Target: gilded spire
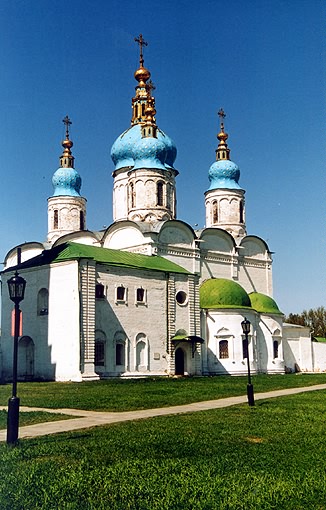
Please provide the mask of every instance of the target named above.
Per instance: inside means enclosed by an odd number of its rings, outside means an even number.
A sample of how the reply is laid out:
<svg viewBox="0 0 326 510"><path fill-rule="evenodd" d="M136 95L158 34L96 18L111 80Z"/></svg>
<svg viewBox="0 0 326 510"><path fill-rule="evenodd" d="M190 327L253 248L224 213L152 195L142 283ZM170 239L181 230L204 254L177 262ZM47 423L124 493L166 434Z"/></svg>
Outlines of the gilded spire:
<svg viewBox="0 0 326 510"><path fill-rule="evenodd" d="M229 160L230 158L230 150L227 145L226 140L228 139L228 135L224 130L224 118L227 116L222 108L218 111L218 115L220 118L220 131L217 136L219 143L218 147L216 151L216 159L217 161L222 160Z"/></svg>
<svg viewBox="0 0 326 510"><path fill-rule="evenodd" d="M72 156L71 149L73 145L73 143L69 138L69 127L72 123L68 116L69 115L66 115L62 122L65 124L66 131L65 135L66 139L62 141L62 145L64 149L63 153L60 157L60 166L63 168L74 168L74 157Z"/></svg>
<svg viewBox="0 0 326 510"><path fill-rule="evenodd" d="M133 40L139 45L140 54L139 61L139 67L134 74L135 79L138 81L138 85L136 87L136 92L135 97L132 98L132 119L131 121L132 125L140 123L144 123L147 121L148 113L146 110L148 105L148 101L151 96L151 90L150 86L147 82L151 76L150 73L144 66L143 47L149 45L143 38L142 34L141 34Z"/></svg>

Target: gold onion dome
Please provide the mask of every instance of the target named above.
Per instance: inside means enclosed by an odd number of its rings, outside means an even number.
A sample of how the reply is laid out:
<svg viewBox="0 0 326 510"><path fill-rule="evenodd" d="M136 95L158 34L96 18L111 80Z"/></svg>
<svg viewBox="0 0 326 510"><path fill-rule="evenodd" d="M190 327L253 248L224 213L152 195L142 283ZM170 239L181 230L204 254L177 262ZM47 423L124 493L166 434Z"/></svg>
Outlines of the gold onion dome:
<svg viewBox="0 0 326 510"><path fill-rule="evenodd" d="M139 86L141 87L145 87L146 81L150 78L151 74L150 73L147 69L142 66L140 68L135 71L134 75L135 79L139 82Z"/></svg>

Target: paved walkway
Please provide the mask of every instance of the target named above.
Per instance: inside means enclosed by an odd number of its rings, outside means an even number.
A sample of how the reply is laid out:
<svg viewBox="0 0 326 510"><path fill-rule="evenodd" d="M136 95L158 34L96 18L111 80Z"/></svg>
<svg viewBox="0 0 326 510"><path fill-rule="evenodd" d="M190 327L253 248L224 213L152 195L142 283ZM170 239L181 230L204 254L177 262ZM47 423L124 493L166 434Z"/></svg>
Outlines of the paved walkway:
<svg viewBox="0 0 326 510"><path fill-rule="evenodd" d="M51 413L58 413L68 415L74 417L73 419L49 422L45 422L33 425L20 427L19 432L19 439L28 438L84 429L91 427L104 425L121 422L148 418L152 417L194 412L227 407L247 402L247 395L225 398L177 406L143 410L124 412L104 412L86 411L74 409L52 409L44 408L20 407L20 411L41 411ZM321 384L308 387L293 388L260 393L255 394L255 401L271 398L297 394L299 393L326 389L326 384ZM6 430L0 430L0 442L6 441ZM7 406L0 406L0 410L7 409Z"/></svg>

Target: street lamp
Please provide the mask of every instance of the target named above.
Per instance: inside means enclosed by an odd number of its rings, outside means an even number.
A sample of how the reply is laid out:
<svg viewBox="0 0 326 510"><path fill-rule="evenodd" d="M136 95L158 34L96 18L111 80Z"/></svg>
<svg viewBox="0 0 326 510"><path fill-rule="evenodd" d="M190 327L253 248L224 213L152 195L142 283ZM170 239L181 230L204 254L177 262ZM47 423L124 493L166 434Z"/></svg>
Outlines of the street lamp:
<svg viewBox="0 0 326 510"><path fill-rule="evenodd" d="M250 333L250 329L251 325L250 321L245 318L241 323L242 329L245 336L247 355L247 361L248 377L247 392L248 402L249 406L254 406L255 402L254 401L254 393L253 386L251 382L250 366L249 359L249 349L248 334Z"/></svg>
<svg viewBox="0 0 326 510"><path fill-rule="evenodd" d="M15 275L7 281L10 300L14 302L15 305L14 310L14 337L13 360L13 372L12 391L12 395L8 402L7 434L7 444L15 444L18 438L19 416L19 399L17 396L17 372L18 350L18 339L20 331L20 311L19 304L24 298L26 283L25 279L18 275L17 270Z"/></svg>

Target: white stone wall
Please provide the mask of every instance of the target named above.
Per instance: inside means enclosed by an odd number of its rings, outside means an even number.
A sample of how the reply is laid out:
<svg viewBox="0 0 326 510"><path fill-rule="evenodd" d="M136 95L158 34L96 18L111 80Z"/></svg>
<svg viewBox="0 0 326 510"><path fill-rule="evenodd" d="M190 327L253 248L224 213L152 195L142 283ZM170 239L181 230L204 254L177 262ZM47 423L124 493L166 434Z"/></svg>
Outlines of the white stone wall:
<svg viewBox="0 0 326 510"><path fill-rule="evenodd" d="M56 196L48 198L48 241L53 243L60 237L75 231L86 230L86 199L82 197L72 196ZM83 224L81 229L81 224L80 215L83 214ZM57 211L57 219L55 222L55 211Z"/></svg>
<svg viewBox="0 0 326 510"><path fill-rule="evenodd" d="M32 340L33 348L33 378L64 380L81 380L79 365L79 306L78 283L78 266L77 262L66 263L23 270L19 273L26 279L25 299L21 303L21 309L23 313L23 336L28 337ZM12 374L13 341L11 335L11 313L13 305L8 296L6 280L12 275L7 274L2 277L3 282L2 303L3 308L2 319L2 327L1 348L3 355L3 379L10 379ZM38 308L38 294L41 289L49 290L48 313L40 314ZM19 346L19 360L23 363L24 354ZM18 374L23 368L18 365Z"/></svg>

